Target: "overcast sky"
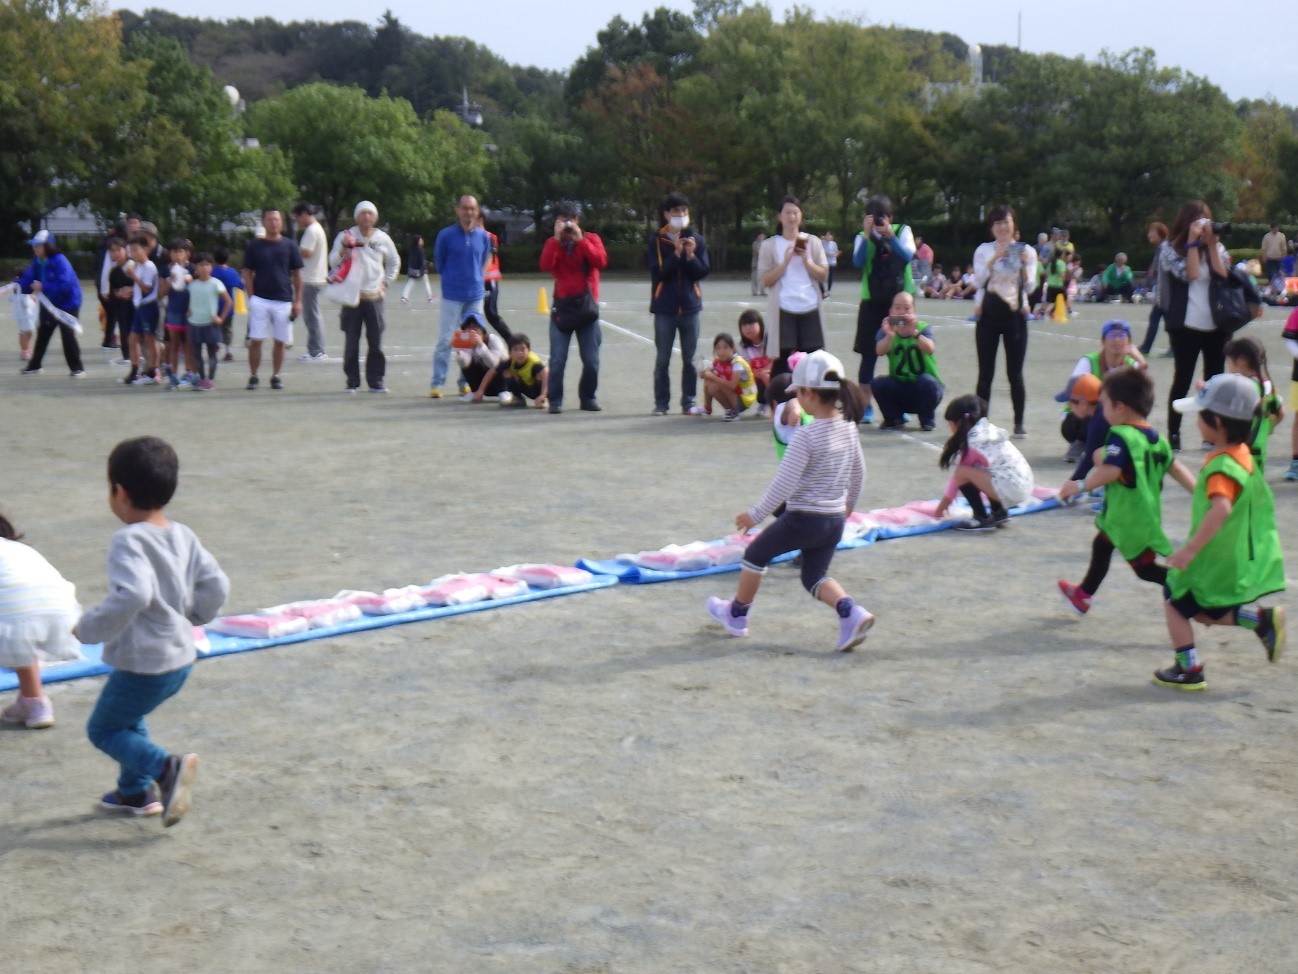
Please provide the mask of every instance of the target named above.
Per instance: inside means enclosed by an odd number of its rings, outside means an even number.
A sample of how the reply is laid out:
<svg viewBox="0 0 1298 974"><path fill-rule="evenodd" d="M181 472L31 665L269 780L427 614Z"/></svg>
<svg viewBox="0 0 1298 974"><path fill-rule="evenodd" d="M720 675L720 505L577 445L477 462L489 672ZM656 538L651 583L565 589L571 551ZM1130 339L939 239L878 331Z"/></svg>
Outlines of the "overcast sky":
<svg viewBox="0 0 1298 974"><path fill-rule="evenodd" d="M910 4L848 5L836 0L803 0L801 5L825 15L952 33L973 44L1015 44L1018 40L1019 9L1022 13L1022 45L1025 50L1094 57L1103 47L1120 52L1140 45L1154 48L1160 64L1180 67L1211 79L1233 99L1272 96L1286 105L1298 102L1298 64L1282 37L1267 33L1272 15L1212 0L1184 0L1176 4L1098 0L1082 5L1037 1L1023 6L931 0ZM633 22L660 5L690 12L693 2L628 0L487 0L483 3L442 0L438 3L391 0L386 5L407 27L421 34L468 36L513 63L564 71L595 42L595 35L616 13ZM163 8L190 17L252 18L268 15L282 22L298 20L377 20L386 4L359 5L349 0L283 0L268 7L264 0L175 0L117 3L108 4L140 12L147 8ZM780 18L790 4L775 2L769 4Z"/></svg>

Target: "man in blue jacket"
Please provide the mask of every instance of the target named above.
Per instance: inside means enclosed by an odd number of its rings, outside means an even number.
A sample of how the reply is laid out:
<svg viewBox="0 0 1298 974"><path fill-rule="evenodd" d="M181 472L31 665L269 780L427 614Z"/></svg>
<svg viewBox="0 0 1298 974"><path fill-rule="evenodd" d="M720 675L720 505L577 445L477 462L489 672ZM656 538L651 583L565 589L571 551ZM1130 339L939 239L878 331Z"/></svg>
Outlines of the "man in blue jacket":
<svg viewBox="0 0 1298 974"><path fill-rule="evenodd" d="M82 330L77 320L82 302L82 292L75 270L59 248L53 233L42 229L29 241L35 257L17 282L24 293L33 294L41 301L35 346L32 357L20 374L29 375L41 374L44 355L55 330L60 332L64 356L72 377L79 378L85 375L77 335Z"/></svg>
<svg viewBox="0 0 1298 974"><path fill-rule="evenodd" d="M671 192L659 203L660 228L648 237L647 260L651 278L651 312L654 316L656 355L653 377L655 402L653 416L667 415L671 399L669 369L673 347L678 335L682 362L680 406L686 415L698 415L701 410L696 403L697 377L694 361L699 334L699 315L702 305L700 281L711 271L705 239L689 228L689 201L681 192Z"/></svg>
<svg viewBox="0 0 1298 974"><path fill-rule="evenodd" d="M460 197L456 207L457 223L442 229L436 237L433 250L433 260L441 281L441 301L438 338L433 357L433 369L429 393L430 398L441 398L449 369L452 335L469 312L482 313L485 293L484 268L491 255L490 240L485 230L478 225L479 206L475 197L466 194Z"/></svg>

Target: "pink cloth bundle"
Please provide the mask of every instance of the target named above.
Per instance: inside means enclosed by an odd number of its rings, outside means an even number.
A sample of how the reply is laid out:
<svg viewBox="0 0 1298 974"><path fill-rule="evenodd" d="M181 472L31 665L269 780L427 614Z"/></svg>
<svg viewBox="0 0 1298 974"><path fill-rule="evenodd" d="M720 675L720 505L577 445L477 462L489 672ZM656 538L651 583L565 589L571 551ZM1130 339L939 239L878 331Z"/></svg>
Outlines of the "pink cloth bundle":
<svg viewBox="0 0 1298 974"><path fill-rule="evenodd" d="M529 590L528 584L520 579L494 573L469 573L465 578L483 585L487 592L486 599L495 600L520 596L528 594Z"/></svg>
<svg viewBox="0 0 1298 974"><path fill-rule="evenodd" d="M497 569L495 574L521 580L534 588L543 589L551 589L587 583L594 577L586 570L570 566L564 566L553 564L520 564Z"/></svg>
<svg viewBox="0 0 1298 974"><path fill-rule="evenodd" d="M231 616L219 618L208 624L207 628L215 632L238 637L261 639L269 639L306 631L311 627L308 620L300 616L292 616L285 613L254 614Z"/></svg>
<svg viewBox="0 0 1298 974"><path fill-rule="evenodd" d="M425 587L419 588L419 593L428 605L440 607L467 604L488 599L488 589L484 583L464 575L447 575L433 580Z"/></svg>
<svg viewBox="0 0 1298 974"><path fill-rule="evenodd" d="M192 631L194 643L197 651L200 655L205 655L211 651L211 643L205 631L202 627L195 626Z"/></svg>
<svg viewBox="0 0 1298 974"><path fill-rule="evenodd" d="M403 589L390 589L381 594L369 592L346 590L338 593L333 600L356 605L364 615L371 616L391 615L407 612L424 606L426 602L416 589L405 588Z"/></svg>
<svg viewBox="0 0 1298 974"><path fill-rule="evenodd" d="M327 628L360 618L362 614L360 607L348 602L329 599L291 603L266 609L267 613L281 613L306 619L311 628Z"/></svg>

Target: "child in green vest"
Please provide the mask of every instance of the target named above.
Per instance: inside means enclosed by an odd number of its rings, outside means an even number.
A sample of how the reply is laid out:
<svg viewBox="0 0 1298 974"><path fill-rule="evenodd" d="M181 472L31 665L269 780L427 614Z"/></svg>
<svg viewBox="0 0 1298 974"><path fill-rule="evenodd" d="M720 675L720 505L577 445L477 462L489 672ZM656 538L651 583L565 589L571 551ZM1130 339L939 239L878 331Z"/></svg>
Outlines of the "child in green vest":
<svg viewBox="0 0 1298 974"><path fill-rule="evenodd" d="M1225 368L1227 372L1245 376L1254 382L1261 398L1261 405L1249 442L1254 460L1265 474L1266 454L1270 435L1274 429L1284 418L1284 409L1281 399L1275 393L1268 369L1265 349L1259 341L1251 337L1237 337L1227 342L1224 348Z"/></svg>
<svg viewBox="0 0 1298 974"><path fill-rule="evenodd" d="M1173 401L1175 411L1197 413L1199 432L1211 448L1194 489L1189 541L1167 559L1169 569L1165 590L1165 615L1175 655L1174 665L1154 672L1157 682L1186 690L1205 689L1204 667L1195 649L1192 620L1205 625L1234 625L1252 630L1262 643L1270 662L1278 660L1285 646L1285 609L1254 604L1260 597L1284 590L1285 575L1271 492L1258 465L1254 462L1248 442L1261 400L1254 383L1243 376L1225 373L1212 377L1195 396Z"/></svg>
<svg viewBox="0 0 1298 974"><path fill-rule="evenodd" d="M1087 573L1079 586L1061 578L1057 586L1069 606L1080 615L1086 614L1109 569L1114 549L1120 550L1139 579L1164 585L1168 569L1156 563L1156 557L1169 555L1173 549L1161 526L1161 494L1163 479L1169 472L1189 493L1194 491L1194 478L1187 468L1173 457L1169 443L1147 421L1155 400L1154 384L1146 372L1131 366L1110 371L1102 383L1099 402L1110 427L1095 465L1081 481L1067 481L1058 492L1062 502L1082 492L1105 486L1104 502L1095 521L1098 528Z"/></svg>

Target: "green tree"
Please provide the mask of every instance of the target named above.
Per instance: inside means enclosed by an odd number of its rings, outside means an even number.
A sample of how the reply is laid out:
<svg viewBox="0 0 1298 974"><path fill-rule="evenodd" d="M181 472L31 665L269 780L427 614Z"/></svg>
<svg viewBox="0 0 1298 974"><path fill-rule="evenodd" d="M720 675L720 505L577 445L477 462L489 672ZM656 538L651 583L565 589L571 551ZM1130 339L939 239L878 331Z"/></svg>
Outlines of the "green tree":
<svg viewBox="0 0 1298 974"><path fill-rule="evenodd" d="M689 70L700 45L700 36L689 15L668 8L660 7L643 15L640 25L632 25L619 15L614 17L605 28L597 33L595 46L575 62L568 75L565 91L569 104L575 108L582 105L604 80L610 69L616 68L625 73L638 64L649 64L660 77L673 78Z"/></svg>
<svg viewBox="0 0 1298 974"><path fill-rule="evenodd" d="M313 83L251 106L249 113L249 128L263 143L277 147L288 155L297 192L321 206L330 234L337 231L340 219L361 199L372 199L381 209L385 221L419 227L448 210L455 196L462 192L483 191L488 163L484 137L447 113L437 113L428 123L419 119L408 101L384 96L372 98L359 88Z"/></svg>
<svg viewBox="0 0 1298 974"><path fill-rule="evenodd" d="M570 127L539 116L526 116L512 121L499 135L501 146L491 199L496 205L515 207L531 214L537 226L542 226L546 210L559 199L577 199L583 186L582 169L588 150L581 135Z"/></svg>

